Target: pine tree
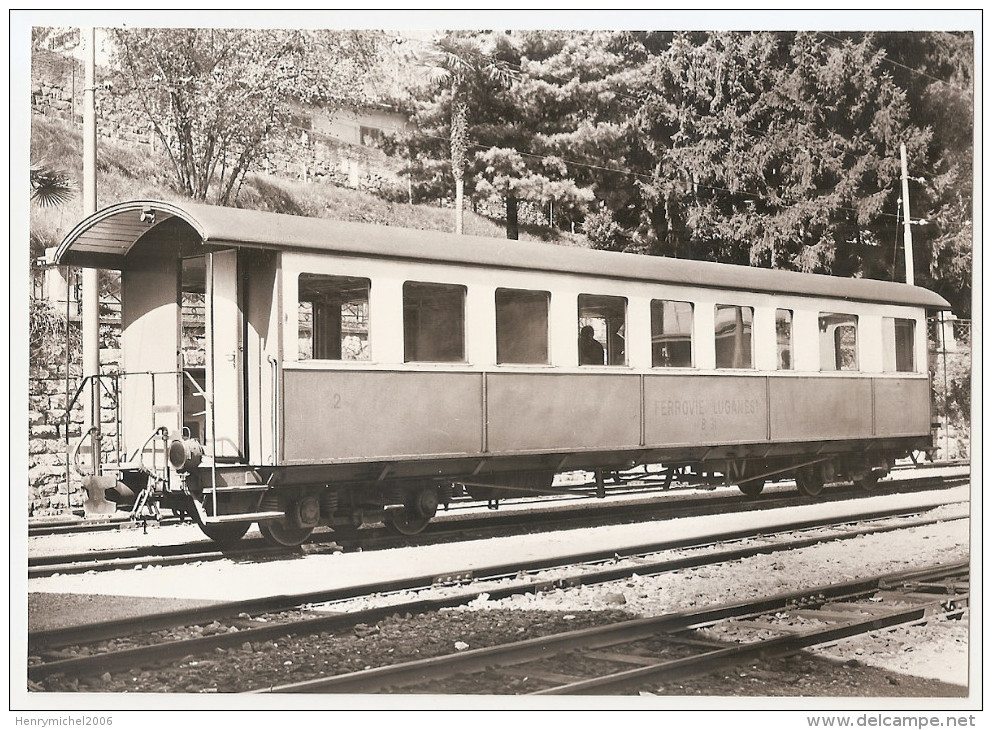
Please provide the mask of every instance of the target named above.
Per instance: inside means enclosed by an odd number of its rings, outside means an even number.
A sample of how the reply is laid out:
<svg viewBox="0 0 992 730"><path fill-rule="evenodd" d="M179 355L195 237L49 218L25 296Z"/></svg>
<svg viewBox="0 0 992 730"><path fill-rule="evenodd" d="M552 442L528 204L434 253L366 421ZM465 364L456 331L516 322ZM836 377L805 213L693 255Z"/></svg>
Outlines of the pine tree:
<svg viewBox="0 0 992 730"><path fill-rule="evenodd" d="M640 116L658 176L644 195L650 207L638 234L657 241L661 253L849 276L878 273L874 252L890 236L899 192L899 144L905 142L914 154L926 150L931 136L910 123L905 95L882 66L883 55L868 36L836 43L813 33L722 33L680 34L652 66L650 98Z"/></svg>

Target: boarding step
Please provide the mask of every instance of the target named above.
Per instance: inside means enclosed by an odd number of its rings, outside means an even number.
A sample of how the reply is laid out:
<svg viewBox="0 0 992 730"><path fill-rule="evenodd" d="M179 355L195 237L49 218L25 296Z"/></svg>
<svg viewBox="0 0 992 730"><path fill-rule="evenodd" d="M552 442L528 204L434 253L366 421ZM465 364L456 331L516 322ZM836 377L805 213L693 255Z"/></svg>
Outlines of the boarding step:
<svg viewBox="0 0 992 730"><path fill-rule="evenodd" d="M259 512L236 514L228 514L216 516L209 516L201 518L204 524L217 524L239 522L252 522L285 518L286 514L281 511L268 511L264 512Z"/></svg>

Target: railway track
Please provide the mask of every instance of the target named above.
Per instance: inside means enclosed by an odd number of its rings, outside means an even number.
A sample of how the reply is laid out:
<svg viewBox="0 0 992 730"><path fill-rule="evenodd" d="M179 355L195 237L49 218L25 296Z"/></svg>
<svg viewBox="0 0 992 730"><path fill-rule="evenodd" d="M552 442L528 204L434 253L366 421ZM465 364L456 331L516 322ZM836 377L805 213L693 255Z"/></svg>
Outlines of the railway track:
<svg viewBox="0 0 992 730"><path fill-rule="evenodd" d="M530 529L566 529L623 522L666 519L726 513L730 511L768 510L809 503L809 499L790 493L771 492L755 498L744 498L735 491L724 494L711 494L678 500L640 501L635 505L604 502L578 505L560 504L528 512L511 512L443 517L430 525L425 532L412 538L394 536L382 528L363 529L350 533L323 532L315 534L302 549L272 548L259 538L246 539L231 547L221 548L205 540L176 545L134 547L49 556L28 556L28 578L95 571L129 569L136 567L161 566L228 558L242 560L263 559L300 552L374 550L407 545L414 541L419 545L515 534ZM957 486L967 481L967 475L919 477L882 482L872 496L895 493L905 493ZM821 495L820 503L851 499L852 489L837 488Z"/></svg>
<svg viewBox="0 0 992 730"><path fill-rule="evenodd" d="M744 559L758 555L798 549L830 541L852 539L863 535L921 526L945 520L893 513L875 517L875 523L858 524L857 517L846 517L842 522L817 520L783 526L779 532L756 535L744 530L693 541L670 541L628 548L622 551L606 550L576 554L554 560L495 566L473 574L431 575L346 589L216 605L197 610L117 619L100 623L28 634L29 679L37 684L50 677L81 677L153 665L245 645L258 645L290 635L310 635L373 623L393 614L422 614L468 603L484 592L491 600L573 586L608 583L638 575L643 576ZM305 607L361 597L435 588L444 587L443 595L427 598L384 600L379 607L346 613L314 614ZM676 558L656 555L663 551L704 547L710 549ZM567 574L543 579L540 572L565 566L574 566ZM207 627L179 639L172 629L192 626ZM724 545L734 540L747 540L746 544Z"/></svg>
<svg viewBox="0 0 992 730"><path fill-rule="evenodd" d="M148 529L148 525L171 526L188 522L189 518L175 515L135 522L125 516L113 516L104 517L68 519L37 522L28 526L28 537L38 537L115 531L134 529ZM657 494L678 495L685 492L698 490L700 485L675 483L667 486L665 476L645 468L616 474L615 481L605 486L606 506L612 499ZM964 478L969 467L968 462L950 462L923 466L900 465L893 470L889 478L880 482L875 493L887 493L897 488L916 489L925 487L941 477L925 474L936 469L961 470L953 478ZM500 502L507 507L544 507L562 505L567 509L569 503L596 496L596 483L592 481L567 483L560 486L571 490L558 495L510 499ZM454 515L479 508L482 503L466 498L456 498L452 503L449 512ZM765 498L788 482L766 486ZM835 496L826 491L820 499ZM739 498L736 488L733 493Z"/></svg>
<svg viewBox="0 0 992 730"><path fill-rule="evenodd" d="M474 680L470 686L505 687L507 677L525 676L538 686L529 695L626 694L676 675L683 679L719 667L732 666L756 657L790 653L874 631L924 621L938 613L959 618L969 603L967 563L952 563L920 571L882 575L866 579L781 594L758 600L726 604L699 611L683 612L607 625L504 645L255 690L267 693L381 693L397 691L459 693L467 675L486 673L483 681ZM722 622L734 622L740 627L750 623L765 629L778 623L780 630L773 638L741 639L731 646L693 637L696 632ZM793 614L806 620L812 627L796 631L785 623ZM577 677L576 668L588 670Z"/></svg>

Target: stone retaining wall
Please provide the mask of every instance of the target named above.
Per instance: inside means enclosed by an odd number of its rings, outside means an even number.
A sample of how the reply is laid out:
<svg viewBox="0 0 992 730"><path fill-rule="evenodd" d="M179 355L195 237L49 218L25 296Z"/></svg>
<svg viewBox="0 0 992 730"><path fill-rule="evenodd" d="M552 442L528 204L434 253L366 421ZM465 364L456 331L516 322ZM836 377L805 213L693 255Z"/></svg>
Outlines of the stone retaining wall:
<svg viewBox="0 0 992 730"><path fill-rule="evenodd" d="M85 495L81 486L81 475L69 464L71 450L78 443L83 432L83 403L85 392L76 398L81 380L81 369L78 363L69 364L69 378L66 378L65 364L48 366L32 363L29 374L28 401L28 516L51 516L66 515L81 508ZM102 450L109 458L114 452L117 434L115 401L111 393L101 389L101 430L103 435ZM103 349L101 353L101 374L112 374L118 372L119 350ZM85 455L80 455L80 461L85 464ZM67 415L67 403L73 404Z"/></svg>

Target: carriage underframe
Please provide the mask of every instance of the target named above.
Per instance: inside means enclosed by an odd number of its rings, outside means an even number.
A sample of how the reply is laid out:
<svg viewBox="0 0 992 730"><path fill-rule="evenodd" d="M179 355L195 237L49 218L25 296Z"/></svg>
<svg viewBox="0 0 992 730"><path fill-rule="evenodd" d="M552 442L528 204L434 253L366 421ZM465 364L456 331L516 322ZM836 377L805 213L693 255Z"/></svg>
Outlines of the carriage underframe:
<svg viewBox="0 0 992 730"><path fill-rule="evenodd" d="M106 512L105 506L158 516L162 507L192 517L211 539L226 543L241 538L254 522L271 543L288 546L301 544L318 526L327 526L344 535L366 524L383 523L395 533L410 535L421 532L440 508L459 495L485 501L494 509L503 498L573 494L605 498L607 482L638 478L635 468L651 466L655 479L663 479L663 487L737 485L746 496L757 496L766 483L793 479L800 493L814 498L828 482L849 481L869 492L891 469L895 460L929 447L928 439L914 438L768 444L739 444L623 451L410 459L392 462L352 462L279 467L195 466L188 461L189 446L163 435L163 450L170 449L171 464L117 468L107 465L104 478L88 481L89 509ZM586 471L592 475L591 483L577 487L555 486L554 475L567 471Z"/></svg>

